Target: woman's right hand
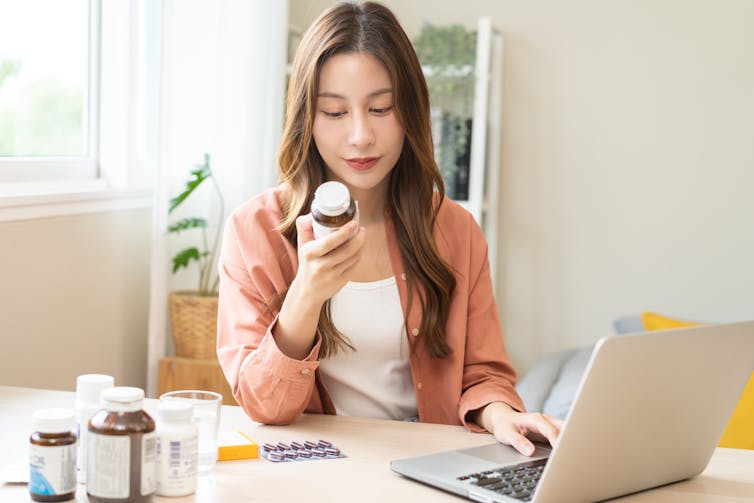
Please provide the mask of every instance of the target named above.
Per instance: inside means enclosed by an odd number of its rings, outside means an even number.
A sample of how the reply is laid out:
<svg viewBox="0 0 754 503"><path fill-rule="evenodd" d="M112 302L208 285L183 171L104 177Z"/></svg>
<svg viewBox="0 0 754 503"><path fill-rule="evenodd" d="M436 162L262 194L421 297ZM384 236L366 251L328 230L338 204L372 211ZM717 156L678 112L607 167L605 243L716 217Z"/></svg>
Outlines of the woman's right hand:
<svg viewBox="0 0 754 503"><path fill-rule="evenodd" d="M311 213L297 217L296 221L298 246L298 257L299 261L298 270L291 287L299 294L320 305L340 290L349 280L349 272L360 260L366 237L364 228L360 228L357 222L352 221L327 236L316 239L313 234Z"/></svg>
<svg viewBox="0 0 754 503"><path fill-rule="evenodd" d="M313 236L311 215L304 215L297 218L296 223L298 235L298 271L286 295L273 332L276 342L281 351L291 358L302 360L311 352L322 305L345 285L349 279L349 272L359 261L366 238L364 228L359 228L355 221L347 224L331 234L317 240Z"/></svg>

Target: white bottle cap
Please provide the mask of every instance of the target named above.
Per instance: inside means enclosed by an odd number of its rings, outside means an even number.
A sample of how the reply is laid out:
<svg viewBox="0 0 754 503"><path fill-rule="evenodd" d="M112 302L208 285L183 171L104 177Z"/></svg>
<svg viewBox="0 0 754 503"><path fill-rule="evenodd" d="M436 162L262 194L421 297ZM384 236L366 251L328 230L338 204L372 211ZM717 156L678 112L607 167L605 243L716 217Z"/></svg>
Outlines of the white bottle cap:
<svg viewBox="0 0 754 503"><path fill-rule="evenodd" d="M100 403L100 395L103 390L114 387L114 377L102 374L85 374L78 376L76 384L76 401Z"/></svg>
<svg viewBox="0 0 754 503"><path fill-rule="evenodd" d="M315 203L320 212L328 216L337 216L345 212L348 208L350 204L350 194L348 189L343 183L331 181L322 184L315 190Z"/></svg>
<svg viewBox="0 0 754 503"><path fill-rule="evenodd" d="M102 391L101 396L102 407L108 411L119 412L131 412L141 410L143 404L144 392L141 388L120 386L121 387L115 387Z"/></svg>
<svg viewBox="0 0 754 503"><path fill-rule="evenodd" d="M177 421L191 420L193 412L193 405L188 401L170 400L168 401L162 401L158 404L157 413L159 419L170 422Z"/></svg>
<svg viewBox="0 0 754 503"><path fill-rule="evenodd" d="M55 408L50 408L37 411L33 414L33 429L38 432L50 434L71 432L74 428L74 411L69 409Z"/></svg>

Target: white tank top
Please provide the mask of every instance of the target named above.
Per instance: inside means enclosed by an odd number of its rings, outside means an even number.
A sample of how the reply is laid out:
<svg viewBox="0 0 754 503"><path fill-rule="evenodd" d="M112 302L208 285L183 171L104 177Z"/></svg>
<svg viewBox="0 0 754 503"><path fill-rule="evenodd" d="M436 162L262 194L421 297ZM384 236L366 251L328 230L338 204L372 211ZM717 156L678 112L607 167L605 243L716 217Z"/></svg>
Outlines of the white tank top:
<svg viewBox="0 0 754 503"><path fill-rule="evenodd" d="M325 385L334 403L337 414L354 416L402 420L417 416L417 403L413 387L409 363L409 348L406 338L403 314L395 277L364 283L349 282L331 298L331 318L336 328L351 341L356 351L347 349L334 356L321 360L319 368Z"/></svg>

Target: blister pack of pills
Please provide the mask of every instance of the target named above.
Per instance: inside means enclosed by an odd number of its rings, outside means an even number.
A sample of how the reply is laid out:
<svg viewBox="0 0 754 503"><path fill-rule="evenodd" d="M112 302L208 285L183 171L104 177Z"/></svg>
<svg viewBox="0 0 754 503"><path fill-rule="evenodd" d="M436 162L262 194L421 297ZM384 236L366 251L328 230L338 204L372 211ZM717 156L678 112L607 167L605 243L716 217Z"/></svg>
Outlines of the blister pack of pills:
<svg viewBox="0 0 754 503"><path fill-rule="evenodd" d="M284 442L280 442L276 444L268 443L263 444L261 451L263 457L269 461L274 462L306 461L309 460L332 459L347 457L337 447L330 442L325 440L314 441L306 441L302 443L297 441L293 441L289 443Z"/></svg>

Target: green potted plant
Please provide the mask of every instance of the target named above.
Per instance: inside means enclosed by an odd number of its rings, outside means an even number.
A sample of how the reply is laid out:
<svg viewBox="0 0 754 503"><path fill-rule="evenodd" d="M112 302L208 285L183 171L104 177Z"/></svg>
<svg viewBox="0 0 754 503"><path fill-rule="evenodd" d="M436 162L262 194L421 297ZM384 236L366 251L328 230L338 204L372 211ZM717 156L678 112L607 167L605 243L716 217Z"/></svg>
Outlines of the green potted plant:
<svg viewBox="0 0 754 503"><path fill-rule="evenodd" d="M168 225L168 234L191 232L199 236L197 244L181 250L172 259L172 269L173 275L183 268L189 269L195 266L199 269L197 290L172 292L169 299L171 324L177 356L198 359L215 359L218 278L215 268L215 263L218 251L224 214L224 207L222 194L211 169L209 155L205 153L203 164L197 165L191 172L182 192L170 200L168 213L171 214L178 208L205 182L210 181L219 204L219 210L212 238L207 219L200 217L185 217Z"/></svg>

